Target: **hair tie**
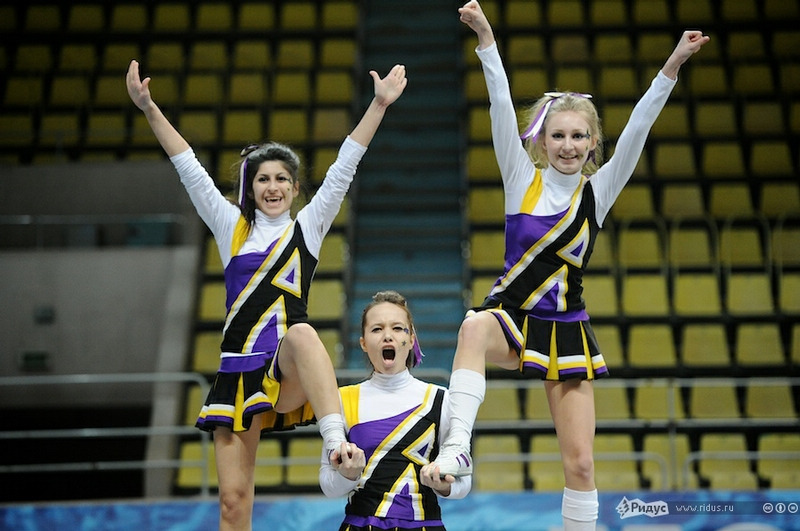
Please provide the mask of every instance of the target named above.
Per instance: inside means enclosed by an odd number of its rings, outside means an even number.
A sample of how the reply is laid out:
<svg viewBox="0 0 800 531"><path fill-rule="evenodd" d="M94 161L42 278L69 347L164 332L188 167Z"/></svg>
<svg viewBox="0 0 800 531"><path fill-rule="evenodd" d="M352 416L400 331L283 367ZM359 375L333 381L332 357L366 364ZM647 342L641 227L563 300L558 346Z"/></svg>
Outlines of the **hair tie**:
<svg viewBox="0 0 800 531"><path fill-rule="evenodd" d="M523 140L530 138L531 142L535 142L541 130L548 112L554 101L566 95L591 99L593 95L589 94L570 92L547 92L543 96L550 98L539 111L531 124L520 137Z"/></svg>
<svg viewBox="0 0 800 531"><path fill-rule="evenodd" d="M239 199L239 204L242 208L245 203L247 187L246 184L246 170L248 158L250 154L260 147L256 144L251 144L241 150L240 155L245 158L240 166L239 175L239 191L238 195Z"/></svg>

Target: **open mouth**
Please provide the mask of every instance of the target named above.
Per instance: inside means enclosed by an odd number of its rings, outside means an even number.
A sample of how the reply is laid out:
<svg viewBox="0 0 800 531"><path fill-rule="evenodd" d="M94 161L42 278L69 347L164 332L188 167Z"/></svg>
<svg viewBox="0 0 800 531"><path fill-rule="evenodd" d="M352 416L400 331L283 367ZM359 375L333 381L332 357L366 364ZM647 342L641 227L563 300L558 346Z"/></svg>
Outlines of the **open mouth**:
<svg viewBox="0 0 800 531"><path fill-rule="evenodd" d="M391 361L395 359L395 355L396 355L394 350L389 348L387 348L382 350L382 356L384 360Z"/></svg>

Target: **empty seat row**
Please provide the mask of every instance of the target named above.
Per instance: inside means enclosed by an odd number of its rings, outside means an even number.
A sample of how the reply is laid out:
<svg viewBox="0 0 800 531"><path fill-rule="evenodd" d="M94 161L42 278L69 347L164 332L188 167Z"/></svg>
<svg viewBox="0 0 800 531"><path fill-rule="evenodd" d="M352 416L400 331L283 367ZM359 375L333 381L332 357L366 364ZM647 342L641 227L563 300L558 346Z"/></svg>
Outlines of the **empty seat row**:
<svg viewBox="0 0 800 531"><path fill-rule="evenodd" d="M628 434L598 434L595 439L595 474L598 487L603 490L638 490L645 488L660 490L707 488L729 490L755 490L764 486L775 488L797 488L800 484L800 467L795 456L800 450L800 438L797 434L767 433L760 436L755 447L750 450L744 435L737 433L704 434L693 446L688 434L645 434L639 449ZM535 435L529 440L523 435L486 435L476 436L473 452L476 463L474 481L475 490L494 491L563 491L563 473L558 442L555 435Z"/></svg>
<svg viewBox="0 0 800 531"><path fill-rule="evenodd" d="M56 2L18 6L15 10L12 6L4 6L0 12L5 22L3 29L34 32L47 32L64 29L69 33L104 32L110 29L115 32L193 32L262 31L280 29L286 31L334 30L353 29L358 21L358 3L350 0L333 0L320 3L307 1L287 2L278 7L270 3L256 2L213 2L197 4L193 2L173 2L152 5L129 2L119 2L110 6L106 3L89 1L68 6Z"/></svg>
<svg viewBox="0 0 800 531"><path fill-rule="evenodd" d="M800 417L796 403L797 386L793 386L788 380L779 378L765 378L755 379L744 386L744 398L740 401L734 381L721 377L717 380L699 380L685 379L680 382L629 380L620 385L594 384L595 415L598 421L634 420L647 421L671 421L687 419L700 420L725 420L745 418L781 420L795 423ZM551 418L544 386L521 388L508 384L494 386L490 383L477 418L479 423L487 421L510 421L529 420L547 420Z"/></svg>

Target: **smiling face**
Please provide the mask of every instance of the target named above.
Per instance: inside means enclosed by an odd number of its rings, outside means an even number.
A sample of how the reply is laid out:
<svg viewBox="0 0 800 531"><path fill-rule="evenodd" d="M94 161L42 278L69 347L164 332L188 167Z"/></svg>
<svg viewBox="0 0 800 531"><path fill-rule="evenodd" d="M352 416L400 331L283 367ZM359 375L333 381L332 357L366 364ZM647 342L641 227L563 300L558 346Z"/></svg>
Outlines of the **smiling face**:
<svg viewBox="0 0 800 531"><path fill-rule="evenodd" d="M375 372L386 374L398 374L406 369L414 339L406 310L394 303L388 302L383 302L372 306L364 316L364 324L360 341L361 348L367 354Z"/></svg>
<svg viewBox="0 0 800 531"><path fill-rule="evenodd" d="M596 148L597 140L590 136L589 124L581 114L575 111L563 111L553 113L547 118L543 140L543 144L549 164L558 171L565 174L573 174L581 171L591 151Z"/></svg>
<svg viewBox="0 0 800 531"><path fill-rule="evenodd" d="M253 180L252 189L252 196L255 202L256 208L271 218L277 217L290 209L294 199L299 193L299 182L293 180L291 174L282 162L275 160L269 160L261 163Z"/></svg>

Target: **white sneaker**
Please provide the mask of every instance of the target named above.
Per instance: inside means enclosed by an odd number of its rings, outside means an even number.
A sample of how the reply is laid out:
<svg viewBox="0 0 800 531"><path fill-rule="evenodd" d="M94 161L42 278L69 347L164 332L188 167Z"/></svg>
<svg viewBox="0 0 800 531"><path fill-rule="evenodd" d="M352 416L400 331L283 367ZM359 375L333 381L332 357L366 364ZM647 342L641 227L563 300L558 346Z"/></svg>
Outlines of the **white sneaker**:
<svg viewBox="0 0 800 531"><path fill-rule="evenodd" d="M469 451L465 446L458 444L444 444L440 449L438 456L434 461L435 465L439 466L439 472L440 476L451 475L455 477L467 476L473 474L473 465L471 456Z"/></svg>

